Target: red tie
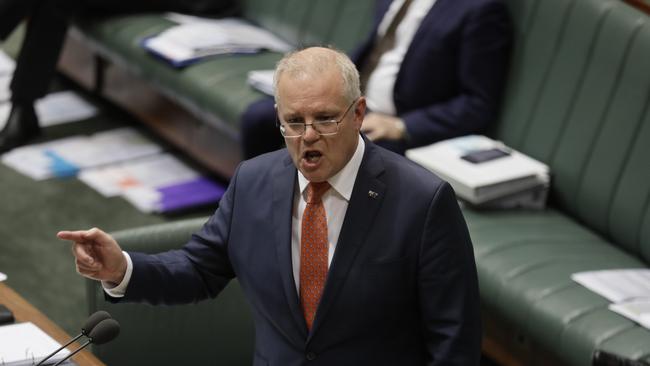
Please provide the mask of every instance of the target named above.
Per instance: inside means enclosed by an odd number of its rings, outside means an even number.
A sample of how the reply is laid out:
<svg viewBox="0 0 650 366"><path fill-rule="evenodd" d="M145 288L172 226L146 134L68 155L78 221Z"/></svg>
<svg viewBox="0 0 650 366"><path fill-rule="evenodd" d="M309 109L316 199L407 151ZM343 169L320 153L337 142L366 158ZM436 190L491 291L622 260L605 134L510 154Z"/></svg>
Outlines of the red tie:
<svg viewBox="0 0 650 366"><path fill-rule="evenodd" d="M328 268L328 234L326 213L321 199L323 194L331 187L326 181L319 183L309 183L307 187L307 204L303 213L301 232L300 275L300 298L304 316L309 330L311 330L314 318L326 280Z"/></svg>

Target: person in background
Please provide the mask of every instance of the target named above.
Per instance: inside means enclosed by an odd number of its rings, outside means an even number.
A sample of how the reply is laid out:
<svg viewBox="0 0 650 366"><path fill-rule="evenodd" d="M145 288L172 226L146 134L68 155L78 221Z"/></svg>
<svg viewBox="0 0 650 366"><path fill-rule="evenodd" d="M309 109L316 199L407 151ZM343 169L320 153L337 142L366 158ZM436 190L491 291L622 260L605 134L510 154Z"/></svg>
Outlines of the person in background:
<svg viewBox="0 0 650 366"><path fill-rule="evenodd" d="M34 102L46 94L55 73L59 56L70 21L76 16L98 16L155 11L174 11L194 14L215 15L235 14L238 10L238 2L234 0L172 0L160 1L138 0L132 1L80 0L0 0L0 39L4 40L20 22L26 20L27 24L25 36L17 60L16 68L10 86L12 108L6 121L1 121L0 125L5 124L0 131L0 153L21 145L39 135L40 131L38 119L34 109Z"/></svg>
<svg viewBox="0 0 650 366"><path fill-rule="evenodd" d="M288 148L241 162L217 210L183 248L158 254L123 252L113 238L99 229L58 232L58 238L71 241L78 273L102 282L110 301L161 304L191 303L214 297L236 276L252 308L256 332L254 365L342 365L454 365L461 366L479 365L481 336L478 284L471 240L451 186L424 169L362 137L360 131L366 111L366 99L360 93L358 71L346 55L331 49L315 47L288 54L278 64L275 76L279 128Z"/></svg>
<svg viewBox="0 0 650 366"><path fill-rule="evenodd" d="M371 140L402 154L406 149L430 144L441 140L468 134L483 132L496 118L506 77L513 32L508 10L501 0L378 0L373 28L366 40L350 55L361 72L362 91L365 95L369 111L364 120L362 131ZM248 158L280 148L284 141L274 133L276 124L273 98L264 98L250 105L241 118L241 139L244 157Z"/></svg>

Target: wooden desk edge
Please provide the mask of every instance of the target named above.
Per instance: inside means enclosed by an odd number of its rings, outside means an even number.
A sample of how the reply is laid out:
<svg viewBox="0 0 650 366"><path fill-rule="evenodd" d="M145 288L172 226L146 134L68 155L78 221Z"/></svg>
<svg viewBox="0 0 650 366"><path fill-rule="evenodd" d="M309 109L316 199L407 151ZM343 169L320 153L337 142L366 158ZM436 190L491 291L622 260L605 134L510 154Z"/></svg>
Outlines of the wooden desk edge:
<svg viewBox="0 0 650 366"><path fill-rule="evenodd" d="M0 281L0 302L12 311L17 322L32 322L61 344L67 343L71 338L67 333L28 302L12 289L4 283ZM79 366L105 366L105 364L95 357L88 349L85 349L72 358ZM81 345L75 342L68 347L69 350L73 350Z"/></svg>

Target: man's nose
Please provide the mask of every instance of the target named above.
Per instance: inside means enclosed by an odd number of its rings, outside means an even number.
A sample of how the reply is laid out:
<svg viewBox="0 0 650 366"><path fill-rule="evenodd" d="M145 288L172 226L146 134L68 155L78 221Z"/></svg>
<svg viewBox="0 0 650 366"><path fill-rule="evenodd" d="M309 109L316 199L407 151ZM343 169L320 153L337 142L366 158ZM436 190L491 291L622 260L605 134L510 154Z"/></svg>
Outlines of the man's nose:
<svg viewBox="0 0 650 366"><path fill-rule="evenodd" d="M312 123L308 124L305 124L305 130L303 136L304 140L309 142L319 140L317 139L321 136L320 135L316 130Z"/></svg>

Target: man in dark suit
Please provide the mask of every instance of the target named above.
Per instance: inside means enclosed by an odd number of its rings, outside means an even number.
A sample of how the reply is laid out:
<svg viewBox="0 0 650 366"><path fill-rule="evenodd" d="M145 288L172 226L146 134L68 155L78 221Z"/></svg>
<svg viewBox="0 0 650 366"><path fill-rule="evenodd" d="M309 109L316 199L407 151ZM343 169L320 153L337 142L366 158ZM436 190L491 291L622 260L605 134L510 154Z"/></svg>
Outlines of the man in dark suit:
<svg viewBox="0 0 650 366"><path fill-rule="evenodd" d="M365 98L360 95L358 71L345 55L327 48L311 48L286 56L276 69L278 117L287 148L241 163L217 211L182 249L154 255L123 253L115 241L99 229L58 233L59 238L72 241L77 269L82 275L104 281L105 290L118 301L134 301L161 304L189 303L217 296L231 278L237 277L252 308L256 332L254 365L302 365L307 361L315 365L479 365L481 330L477 278L471 242L451 187L421 167L364 139L359 132L365 113Z"/></svg>
<svg viewBox="0 0 650 366"><path fill-rule="evenodd" d="M0 0L0 39L5 39L20 21L27 20L27 28L10 87L12 107L9 117L0 132L0 153L21 145L38 135L40 131L38 120L33 105L35 100L45 95L54 76L58 59L70 21L74 16L100 16L152 11L173 11L197 14L231 14L237 11L237 0L167 0L163 1L151 0L112 1L100 0Z"/></svg>
<svg viewBox="0 0 650 366"><path fill-rule="evenodd" d="M512 35L512 27L506 6L499 0L378 0L373 30L351 57L362 74L363 91L368 100L369 111L362 129L370 139L398 153L403 153L406 149L430 144L445 139L467 134L483 132L496 118L507 71ZM266 98L250 105L242 118L242 143L244 155L250 157L282 147L283 140L271 138L275 119L273 99Z"/></svg>

